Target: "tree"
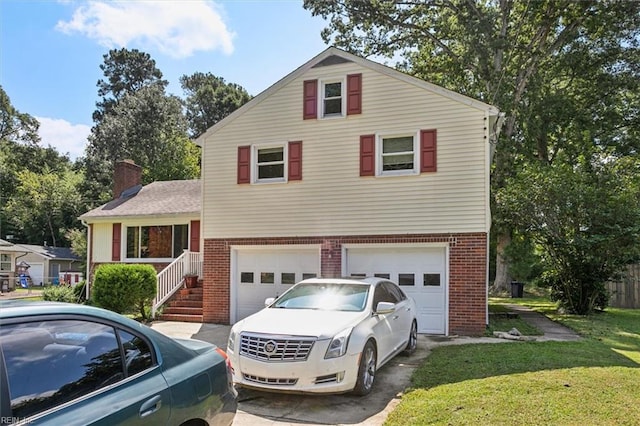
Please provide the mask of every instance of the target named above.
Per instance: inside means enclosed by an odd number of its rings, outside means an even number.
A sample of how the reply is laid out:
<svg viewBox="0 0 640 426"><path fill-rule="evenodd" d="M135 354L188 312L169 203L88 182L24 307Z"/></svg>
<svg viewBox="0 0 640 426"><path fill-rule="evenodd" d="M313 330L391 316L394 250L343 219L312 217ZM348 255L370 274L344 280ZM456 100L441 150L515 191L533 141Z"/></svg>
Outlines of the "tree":
<svg viewBox="0 0 640 426"><path fill-rule="evenodd" d="M18 173L18 184L15 196L8 201L6 211L12 223L25 236L20 240L28 243L39 244L47 243L53 246L66 246L64 235L67 230L78 227L77 217L79 216L80 196L77 188L83 176L69 169L59 172L53 172L46 169L41 173L37 173L27 170L23 170Z"/></svg>
<svg viewBox="0 0 640 426"><path fill-rule="evenodd" d="M37 236L30 232L24 232L27 228L21 225L28 221L28 216L17 218L8 210L8 206L19 204L23 196L20 192L19 187L22 183L21 178L26 171L37 175L46 170L55 174L63 174L72 166L68 157L61 155L52 147L41 147L38 133L39 123L34 117L16 110L11 103L8 94L0 87L0 238L6 238L11 235L15 241L38 244L42 244L43 236L39 232Z"/></svg>
<svg viewBox="0 0 640 426"><path fill-rule="evenodd" d="M86 169L86 179L82 186L83 197L94 206L110 200L114 166L117 160L132 159L143 168L143 184L158 180L195 178L199 175L199 154L196 147L188 140L186 122L183 116L181 102L177 97L165 95L166 80L162 80L162 74L148 54L137 50L120 49L110 51L104 58L104 63L100 66L106 78L98 81L98 95L102 97L94 114L95 125L92 129L83 164Z"/></svg>
<svg viewBox="0 0 640 426"><path fill-rule="evenodd" d="M232 83L226 83L224 79L209 73L197 72L189 76L183 75L180 79L181 85L186 95L185 103L186 107L186 117L189 123L190 136L195 139L202 134L209 128L251 99L246 90L239 85Z"/></svg>
<svg viewBox="0 0 640 426"><path fill-rule="evenodd" d="M86 155L95 162L100 160L109 166L104 169L104 187L111 188L113 165L119 159L131 159L143 168L143 183L149 183L158 180L169 180L192 179L199 175L199 153L197 147L189 139L186 132L187 124L182 112L182 103L176 96L166 96L160 86L149 86L124 96L103 119L90 136Z"/></svg>
<svg viewBox="0 0 640 426"><path fill-rule="evenodd" d="M545 87L558 82L541 75L560 58L566 58L580 46L589 48L591 53L598 51L625 51L632 58L637 58L640 23L640 2L558 1L554 0L522 2L508 0L492 1L452 1L430 0L395 2L378 1L356 2L345 0L305 0L304 8L331 21L322 34L326 41L363 56L377 55L390 58L400 56L405 60L398 66L410 73L456 91L497 106L507 115L497 148L492 173L492 194L504 187L520 167L516 161L530 158L533 151L544 157L547 150L549 126L530 127L524 132L523 119L531 111L532 103L547 112L550 105L543 96ZM506 290L509 280L505 251L510 242L512 230L501 218L502 212L497 205L493 210L495 219L493 225L497 237L495 290ZM538 84L533 95L531 88ZM563 84L572 83L565 78ZM533 140L537 144L532 151Z"/></svg>
<svg viewBox="0 0 640 426"><path fill-rule="evenodd" d="M19 143L37 144L40 140L38 133L39 123L36 119L28 114L19 112L13 106L8 95L0 84L0 143L4 143L8 141Z"/></svg>
<svg viewBox="0 0 640 426"><path fill-rule="evenodd" d="M103 56L104 62L99 66L106 78L98 80L98 96L102 96L102 100L96 103L97 109L93 115L95 123L101 122L105 114L108 114L118 101L128 94L133 93L147 86L158 85L164 90L169 83L162 79L162 73L156 66L155 62L148 53L142 52L136 49L129 50L125 48L113 49Z"/></svg>
<svg viewBox="0 0 640 426"><path fill-rule="evenodd" d="M533 162L498 192L497 199L504 213L505 220L512 221L515 225L528 224L528 228L523 230L543 249L542 260L545 269L542 278L552 289L552 297L571 313L584 314L606 307L608 299L605 287L606 281L614 278L625 265L640 258L640 165L625 159L613 162L610 158L597 162L591 159L572 166L560 161L551 166Z"/></svg>

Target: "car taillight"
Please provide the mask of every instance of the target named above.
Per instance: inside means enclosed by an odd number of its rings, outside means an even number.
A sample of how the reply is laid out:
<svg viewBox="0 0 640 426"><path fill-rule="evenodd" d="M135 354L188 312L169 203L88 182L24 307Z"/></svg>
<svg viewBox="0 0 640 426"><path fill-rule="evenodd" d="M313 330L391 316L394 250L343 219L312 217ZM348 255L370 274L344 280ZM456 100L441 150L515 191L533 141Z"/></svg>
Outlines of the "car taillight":
<svg viewBox="0 0 640 426"><path fill-rule="evenodd" d="M224 350L220 348L216 348L216 352L218 352L225 360L229 382L232 383L232 379L233 375L232 368L230 360L228 356Z"/></svg>

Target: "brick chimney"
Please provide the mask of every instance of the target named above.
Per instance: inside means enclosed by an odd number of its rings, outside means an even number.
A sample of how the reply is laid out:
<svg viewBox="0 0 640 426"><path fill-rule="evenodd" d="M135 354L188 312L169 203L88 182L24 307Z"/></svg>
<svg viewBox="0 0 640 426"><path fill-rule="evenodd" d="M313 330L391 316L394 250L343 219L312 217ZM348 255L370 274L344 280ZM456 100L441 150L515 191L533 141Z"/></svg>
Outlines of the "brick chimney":
<svg viewBox="0 0 640 426"><path fill-rule="evenodd" d="M123 191L135 186L141 184L142 168L134 163L133 160L128 159L126 160L117 161L115 165L113 189L113 199L119 198Z"/></svg>

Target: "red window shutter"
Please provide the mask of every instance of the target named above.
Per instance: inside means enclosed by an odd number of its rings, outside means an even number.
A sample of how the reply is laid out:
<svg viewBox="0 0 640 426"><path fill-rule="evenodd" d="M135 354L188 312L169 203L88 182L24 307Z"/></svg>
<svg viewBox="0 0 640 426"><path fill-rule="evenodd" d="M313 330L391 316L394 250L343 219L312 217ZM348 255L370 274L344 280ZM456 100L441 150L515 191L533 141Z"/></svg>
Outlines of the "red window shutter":
<svg viewBox="0 0 640 426"><path fill-rule="evenodd" d="M421 173L428 172L436 172L437 170L436 129L432 130L421 130L420 135L420 151L421 167L420 169Z"/></svg>
<svg viewBox="0 0 640 426"><path fill-rule="evenodd" d="M304 81L303 88L303 117L305 120L310 119L317 119L317 92L318 80L308 80Z"/></svg>
<svg viewBox="0 0 640 426"><path fill-rule="evenodd" d="M195 220L190 222L190 252L199 252L200 236L200 220Z"/></svg>
<svg viewBox="0 0 640 426"><path fill-rule="evenodd" d="M251 155L251 146L239 146L238 149L237 179L237 184L243 184L250 183Z"/></svg>
<svg viewBox="0 0 640 426"><path fill-rule="evenodd" d="M113 223L112 228L112 261L117 262L121 261L121 223Z"/></svg>
<svg viewBox="0 0 640 426"><path fill-rule="evenodd" d="M375 176L375 135L364 135L360 137L360 176Z"/></svg>
<svg viewBox="0 0 640 426"><path fill-rule="evenodd" d="M302 141L296 141L288 143L288 180L291 181L298 180L302 180Z"/></svg>
<svg viewBox="0 0 640 426"><path fill-rule="evenodd" d="M347 115L361 114L362 104L362 74L352 74L347 76Z"/></svg>

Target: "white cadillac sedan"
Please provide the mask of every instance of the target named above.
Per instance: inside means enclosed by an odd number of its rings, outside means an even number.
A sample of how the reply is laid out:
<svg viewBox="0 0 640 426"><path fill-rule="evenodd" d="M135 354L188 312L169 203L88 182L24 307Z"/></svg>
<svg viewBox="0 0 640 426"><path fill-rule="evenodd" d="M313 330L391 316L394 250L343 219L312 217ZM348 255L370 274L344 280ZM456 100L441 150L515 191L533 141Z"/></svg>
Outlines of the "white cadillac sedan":
<svg viewBox="0 0 640 426"><path fill-rule="evenodd" d="M275 300L268 298L264 309L236 323L230 332L227 353L231 361L235 385L265 390L308 393L333 393L352 392L358 395L367 395L373 386L377 369L401 352L412 353L417 345L416 305L396 284L382 278L350 279L313 278L299 282Z"/></svg>

